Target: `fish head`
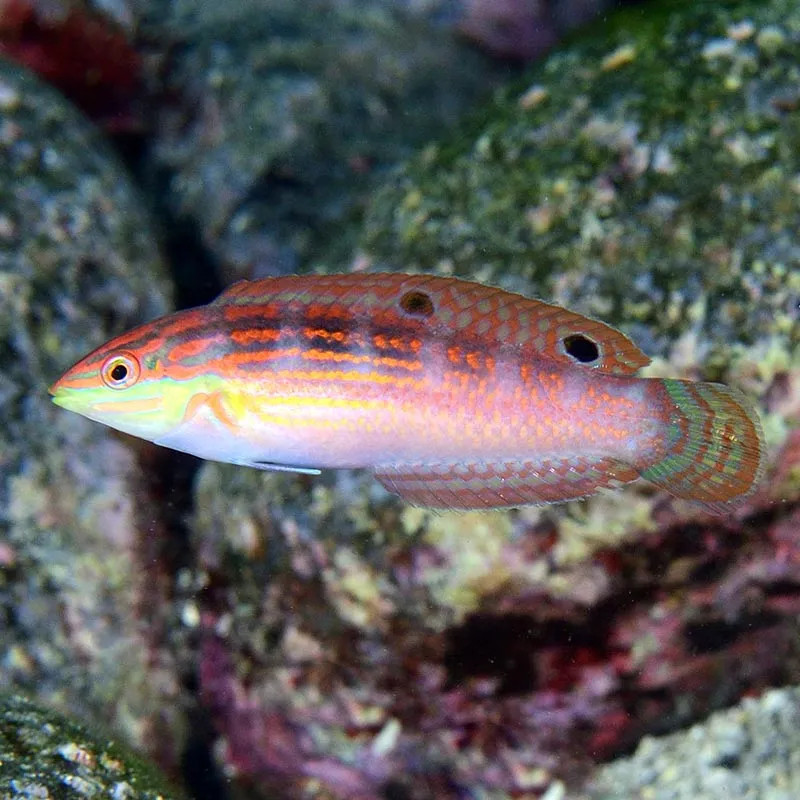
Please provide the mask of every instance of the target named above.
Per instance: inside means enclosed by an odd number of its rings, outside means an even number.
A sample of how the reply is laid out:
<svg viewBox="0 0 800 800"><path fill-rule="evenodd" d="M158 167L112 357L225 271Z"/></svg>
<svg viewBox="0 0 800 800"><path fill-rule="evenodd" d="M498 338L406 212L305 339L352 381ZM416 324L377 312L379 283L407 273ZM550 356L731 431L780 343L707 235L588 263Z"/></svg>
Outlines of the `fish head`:
<svg viewBox="0 0 800 800"><path fill-rule="evenodd" d="M155 442L181 424L188 400L195 389L192 381L176 379L166 367L159 348L161 320L134 329L108 342L77 362L49 387L53 402L59 406L128 434Z"/></svg>

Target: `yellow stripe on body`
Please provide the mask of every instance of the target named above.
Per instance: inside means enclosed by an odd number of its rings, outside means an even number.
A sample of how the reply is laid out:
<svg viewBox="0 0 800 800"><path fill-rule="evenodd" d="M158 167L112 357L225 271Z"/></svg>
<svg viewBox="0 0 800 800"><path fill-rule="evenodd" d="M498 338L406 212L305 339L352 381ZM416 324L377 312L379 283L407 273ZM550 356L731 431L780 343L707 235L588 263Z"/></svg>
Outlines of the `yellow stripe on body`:
<svg viewBox="0 0 800 800"><path fill-rule="evenodd" d="M161 397L141 398L116 398L115 396L114 400L92 404L92 410L99 412L110 412L123 411L126 413L141 413L161 409L163 404Z"/></svg>
<svg viewBox="0 0 800 800"><path fill-rule="evenodd" d="M344 382L356 382L387 386L408 387L422 390L428 386L429 382L427 378L416 378L409 376L398 376L373 371L367 372L336 370L302 370L281 369L270 371L269 375L289 381L301 382L305 380L311 381Z"/></svg>
<svg viewBox="0 0 800 800"><path fill-rule="evenodd" d="M301 354L302 359L314 361L330 361L336 363L346 362L356 364L371 364L393 368L397 368L415 371L422 369L421 361L413 361L385 356L376 356L368 354L360 355L334 352L317 349L311 349Z"/></svg>
<svg viewBox="0 0 800 800"><path fill-rule="evenodd" d="M252 414L261 424L291 427L335 428L358 427L375 429L378 417L387 412L392 415L418 412L418 406L411 402L399 403L384 399L339 398L287 395L271 395L267 397L239 396L228 398L228 407L242 428L247 428L247 416ZM342 411L355 412L338 418L335 413Z"/></svg>

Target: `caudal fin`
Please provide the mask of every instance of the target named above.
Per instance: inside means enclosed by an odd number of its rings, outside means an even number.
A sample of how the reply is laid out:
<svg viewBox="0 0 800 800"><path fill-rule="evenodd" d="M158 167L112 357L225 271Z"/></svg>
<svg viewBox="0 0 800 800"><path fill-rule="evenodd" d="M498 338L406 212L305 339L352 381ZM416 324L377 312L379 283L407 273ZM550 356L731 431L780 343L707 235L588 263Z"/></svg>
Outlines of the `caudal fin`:
<svg viewBox="0 0 800 800"><path fill-rule="evenodd" d="M664 380L664 387L675 408L671 416L669 436L670 450L661 460L640 471L643 477L676 496L700 503L713 513L725 513L755 490L764 472L764 441L760 423L756 414L740 392L719 384Z"/></svg>

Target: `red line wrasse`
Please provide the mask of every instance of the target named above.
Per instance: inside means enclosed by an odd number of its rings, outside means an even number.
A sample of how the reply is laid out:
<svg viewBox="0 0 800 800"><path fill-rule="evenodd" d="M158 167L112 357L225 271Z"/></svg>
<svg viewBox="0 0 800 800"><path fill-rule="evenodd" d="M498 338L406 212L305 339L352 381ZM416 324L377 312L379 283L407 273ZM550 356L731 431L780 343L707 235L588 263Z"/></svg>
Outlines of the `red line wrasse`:
<svg viewBox="0 0 800 800"><path fill-rule="evenodd" d="M423 506L467 509L565 501L643 478L675 495L722 514L753 491L763 471L764 451L759 420L739 391L717 384L635 376L650 361L623 333L566 309L502 290L452 278L419 275L363 274L282 277L236 283L209 305L167 315L113 339L77 363L49 388L55 403L124 432L204 458L261 468L316 473L321 468L368 468L388 490Z"/></svg>

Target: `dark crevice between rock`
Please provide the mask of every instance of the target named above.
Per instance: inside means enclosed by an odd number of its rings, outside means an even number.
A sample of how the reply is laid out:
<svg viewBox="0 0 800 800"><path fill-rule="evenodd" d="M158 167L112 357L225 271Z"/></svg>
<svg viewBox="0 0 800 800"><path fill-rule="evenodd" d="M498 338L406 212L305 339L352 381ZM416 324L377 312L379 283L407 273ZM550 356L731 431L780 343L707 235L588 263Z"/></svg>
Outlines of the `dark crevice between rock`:
<svg viewBox="0 0 800 800"><path fill-rule="evenodd" d="M113 138L112 142L135 182L138 186L158 234L162 250L175 287L175 306L179 310L209 303L223 290L219 266L216 259L204 241L203 232L196 221L187 217L178 218L164 198L169 197L169 184L174 176L170 171L153 169L150 153L151 144L145 135L137 135Z"/></svg>
<svg viewBox="0 0 800 800"><path fill-rule="evenodd" d="M596 624L579 625L559 620L538 621L533 616L512 614L500 616L487 614L475 614L458 627L449 632L447 649L444 662L448 672L450 686L455 686L473 677L496 677L500 680L496 692L497 696L525 694L542 688L542 683L568 682L570 678L570 663L587 657L596 652L600 659L606 627ZM559 676L545 676L537 673L534 656L544 648L553 648L554 661L564 661ZM563 685L560 689L565 690L570 687Z"/></svg>
<svg viewBox="0 0 800 800"><path fill-rule="evenodd" d="M214 759L212 752L215 732L206 712L198 707L189 712L189 734L184 751L181 757L181 771L185 787L192 800L226 800L229 795L226 789L225 780Z"/></svg>
<svg viewBox="0 0 800 800"><path fill-rule="evenodd" d="M193 573L195 565L189 522L192 507L194 479L202 462L192 456L163 448L147 447L140 452L139 457L146 482L144 490L151 517L150 521L143 524L144 533L140 547L140 559L151 593L143 599L150 606L142 610L149 622L154 652L167 649L175 660L188 720L186 728L189 733L180 757L180 776L192 800L225 800L224 780L212 755L215 734L212 721L199 699L196 670L198 659L197 642L188 628L178 627L185 635L166 639L166 634L176 626L169 623L169 616L178 614L188 591L178 587L178 576L185 571Z"/></svg>
<svg viewBox="0 0 800 800"><path fill-rule="evenodd" d="M736 529L710 521L703 526L680 526L644 537L611 553L597 552L593 559L604 568L610 593L589 608L542 595L504 613L476 612L445 634L443 661L449 690L469 687L471 681L491 680L491 704L512 696L557 696L566 708L578 707L588 679L605 671L615 676L606 693L594 697L603 713L607 743L593 751L598 761L631 752L644 733L664 735L744 696L790 680L799 654L793 617L800 604L800 584L795 579L749 573L747 568L765 547L753 532L766 528L763 523ZM739 586L737 606L724 601L734 583ZM648 636L658 648L658 657L646 652ZM611 735L608 727L619 726Z"/></svg>

